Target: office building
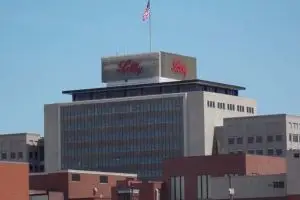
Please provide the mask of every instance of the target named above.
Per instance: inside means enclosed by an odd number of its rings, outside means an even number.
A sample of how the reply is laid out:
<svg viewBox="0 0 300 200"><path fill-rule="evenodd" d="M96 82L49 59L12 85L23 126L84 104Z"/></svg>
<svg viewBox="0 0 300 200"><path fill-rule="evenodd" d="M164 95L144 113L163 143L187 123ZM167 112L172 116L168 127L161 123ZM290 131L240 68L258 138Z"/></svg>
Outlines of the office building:
<svg viewBox="0 0 300 200"><path fill-rule="evenodd" d="M29 162L29 168L30 172L40 172L44 171L44 151L43 138L39 134L33 133L16 133L12 134L6 134L0 135L0 150L1 154L0 161Z"/></svg>
<svg viewBox="0 0 300 200"><path fill-rule="evenodd" d="M240 153L244 152L250 154L277 156L285 156L288 149L300 149L300 137L299 133L300 129L300 117L291 115L281 114L274 114L272 115L265 115L231 118L224 119L223 126L216 128L216 137L219 142L219 152L224 154L231 153Z"/></svg>
<svg viewBox="0 0 300 200"><path fill-rule="evenodd" d="M213 147L214 126L222 126L224 117L252 116L256 114L256 104L255 100L239 96L239 91L246 89L238 86L202 80L198 80L196 76L196 59L189 57L162 52L155 53L102 58L102 79L108 86L104 88L97 88L66 91L62 93L72 95L72 102L51 104L45 105L45 167L47 172L69 169L101 171L111 171L129 173L137 173L139 178L155 180L162 175L162 161L166 159L184 156L211 155Z"/></svg>

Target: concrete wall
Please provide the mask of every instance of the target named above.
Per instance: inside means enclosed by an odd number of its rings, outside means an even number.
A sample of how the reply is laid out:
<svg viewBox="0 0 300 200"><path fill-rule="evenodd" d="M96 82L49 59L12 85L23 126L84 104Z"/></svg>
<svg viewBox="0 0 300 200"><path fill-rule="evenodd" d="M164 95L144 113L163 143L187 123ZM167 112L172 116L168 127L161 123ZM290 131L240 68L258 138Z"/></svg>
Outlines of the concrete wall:
<svg viewBox="0 0 300 200"><path fill-rule="evenodd" d="M186 105L183 106L186 108L185 113L185 126L186 130L185 139L185 149L184 156L195 156L204 155L205 153L205 149L204 140L205 142L204 133L204 120L203 93L201 92L189 92L185 99L186 99Z"/></svg>
<svg viewBox="0 0 300 200"><path fill-rule="evenodd" d="M300 116L298 116L286 115L286 133L287 149L300 149ZM298 139L298 141L293 141L293 137L297 137Z"/></svg>
<svg viewBox="0 0 300 200"><path fill-rule="evenodd" d="M201 144L205 147L205 155L212 155L213 143L214 132L215 126L223 126L223 118L233 117L248 116L252 116L256 115L257 106L256 105L256 101L252 99L247 98L238 96L225 95L216 93L208 92L203 92L203 96L204 118L204 124L205 124L203 132L205 139L205 143ZM244 106L245 110L244 112L237 112L237 105L241 105ZM254 108L254 113L247 113L246 106ZM225 103L225 109L219 109L217 106L218 103ZM232 104L235 105L235 110L228 110L227 107L228 104ZM215 107L208 107L207 101L215 102Z"/></svg>
<svg viewBox="0 0 300 200"><path fill-rule="evenodd" d="M61 149L60 144L60 122L59 124L60 118L59 105L57 104L48 104L50 105L45 105L44 110L44 135L45 141L44 139L45 159L45 171L48 172L53 172L57 171L61 169L60 160Z"/></svg>
<svg viewBox="0 0 300 200"><path fill-rule="evenodd" d="M286 188L273 188L273 181L285 181L285 175L266 175L264 176L232 176L231 179L232 186L235 190L234 198L240 199L241 198L253 198L274 197L286 196ZM228 191L229 185L229 177L216 177L211 179L211 191L210 198L215 199L228 199L229 195Z"/></svg>
<svg viewBox="0 0 300 200"><path fill-rule="evenodd" d="M7 157L7 159L2 159L3 160L8 161L12 161L17 162L15 161L24 162L28 162L29 160L29 152L34 149L29 148L32 146L36 146L38 141L41 137L39 134L31 133L16 133L14 134L9 134L1 135L0 138L0 153L5 153L6 153ZM15 158L11 158L11 153L15 153ZM19 152L22 152L22 158L18 157ZM0 155L0 159L1 161L1 154Z"/></svg>
<svg viewBox="0 0 300 200"><path fill-rule="evenodd" d="M264 155L271 155L268 150L273 150L274 154L273 155L277 155L276 152L278 150L282 150L282 154L278 156L284 156L287 148L286 143L288 139L286 128L286 115L282 114L276 115L265 115L248 117L232 118L225 119L222 127L217 129L217 133L220 144L220 153L235 153L239 152L252 153L252 152L257 153L257 150L262 150ZM228 144L228 138L235 138L235 144ZM255 141L257 136L262 137L262 141L263 142L259 143ZM248 143L248 137L254 137L254 141L252 144ZM237 138L243 138L243 144L237 144ZM276 136L281 135L282 139L281 141L276 141ZM268 141L268 136L274 137L272 142Z"/></svg>
<svg viewBox="0 0 300 200"><path fill-rule="evenodd" d="M292 151L288 151L286 156L287 164L287 194L290 195L299 195L300 193L300 175L299 171L300 167L300 150L290 150Z"/></svg>

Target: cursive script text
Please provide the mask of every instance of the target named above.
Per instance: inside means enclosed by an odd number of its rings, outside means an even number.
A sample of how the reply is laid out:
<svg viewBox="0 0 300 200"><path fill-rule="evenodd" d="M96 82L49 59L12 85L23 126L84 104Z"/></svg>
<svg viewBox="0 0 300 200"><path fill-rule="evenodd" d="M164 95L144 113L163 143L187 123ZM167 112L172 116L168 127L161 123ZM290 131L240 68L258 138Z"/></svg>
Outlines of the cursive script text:
<svg viewBox="0 0 300 200"><path fill-rule="evenodd" d="M174 59L173 61L171 70L176 73L180 73L181 74L185 77L187 73L187 69L185 65L182 63L181 62L179 59Z"/></svg>
<svg viewBox="0 0 300 200"><path fill-rule="evenodd" d="M138 74L142 73L142 68L139 63L132 60L125 60L127 61L122 61L119 63L117 71L124 74L125 73L133 73L137 75L140 75Z"/></svg>

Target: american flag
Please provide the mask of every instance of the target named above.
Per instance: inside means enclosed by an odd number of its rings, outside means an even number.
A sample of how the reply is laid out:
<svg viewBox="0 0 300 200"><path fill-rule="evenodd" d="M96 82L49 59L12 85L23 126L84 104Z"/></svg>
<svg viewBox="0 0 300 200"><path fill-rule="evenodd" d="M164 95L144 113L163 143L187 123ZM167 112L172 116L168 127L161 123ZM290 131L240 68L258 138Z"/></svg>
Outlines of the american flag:
<svg viewBox="0 0 300 200"><path fill-rule="evenodd" d="M148 0L147 5L143 14L143 21L145 21L149 19L150 15L150 0Z"/></svg>

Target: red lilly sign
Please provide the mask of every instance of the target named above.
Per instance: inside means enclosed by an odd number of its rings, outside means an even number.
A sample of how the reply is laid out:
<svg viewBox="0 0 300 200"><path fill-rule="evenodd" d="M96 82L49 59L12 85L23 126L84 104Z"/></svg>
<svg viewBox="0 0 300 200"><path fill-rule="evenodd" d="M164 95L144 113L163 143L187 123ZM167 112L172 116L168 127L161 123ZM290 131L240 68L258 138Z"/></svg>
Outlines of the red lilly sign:
<svg viewBox="0 0 300 200"><path fill-rule="evenodd" d="M187 70L186 66L178 59L174 59L172 63L172 67L171 70L175 73L179 73L183 75L184 77L186 76L188 71Z"/></svg>
<svg viewBox="0 0 300 200"><path fill-rule="evenodd" d="M117 71L124 74L127 73L134 73L134 74L138 75L143 72L141 71L143 70L139 63L135 61L131 60L124 60L126 61L121 61L118 65L118 67Z"/></svg>

